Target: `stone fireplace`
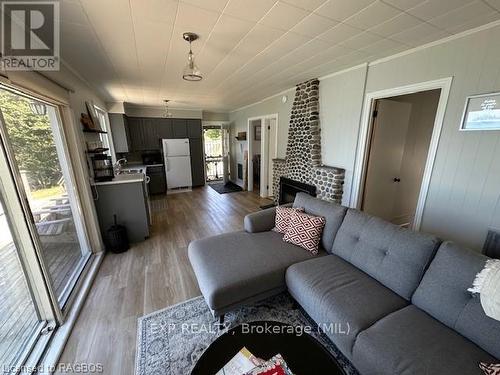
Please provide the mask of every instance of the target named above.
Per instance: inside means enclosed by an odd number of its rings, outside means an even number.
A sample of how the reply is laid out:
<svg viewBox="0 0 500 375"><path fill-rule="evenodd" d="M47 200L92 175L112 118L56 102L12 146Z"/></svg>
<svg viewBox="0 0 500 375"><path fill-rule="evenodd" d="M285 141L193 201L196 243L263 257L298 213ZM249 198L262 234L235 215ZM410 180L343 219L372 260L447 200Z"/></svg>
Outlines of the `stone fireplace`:
<svg viewBox="0 0 500 375"><path fill-rule="evenodd" d="M280 178L285 177L306 184L315 186L317 196L323 199L341 203L345 173L345 169L322 165L321 156L321 131L319 121L319 80L315 79L297 85L292 109L288 134L288 140L285 159L273 159L273 191L279 192L280 186ZM281 198L279 193L274 195L277 204Z"/></svg>

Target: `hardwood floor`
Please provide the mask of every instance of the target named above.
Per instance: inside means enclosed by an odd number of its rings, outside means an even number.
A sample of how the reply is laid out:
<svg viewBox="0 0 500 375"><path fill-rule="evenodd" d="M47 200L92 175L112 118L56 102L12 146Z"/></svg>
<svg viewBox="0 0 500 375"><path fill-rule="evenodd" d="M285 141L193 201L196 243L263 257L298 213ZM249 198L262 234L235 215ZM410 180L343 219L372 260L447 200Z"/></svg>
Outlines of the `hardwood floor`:
<svg viewBox="0 0 500 375"><path fill-rule="evenodd" d="M187 256L187 247L190 241L210 235L242 229L244 216L248 213L257 211L262 204L269 203L269 200L261 199L255 192L241 192L221 195L208 187L196 189L192 192L176 194L152 200L153 223L151 236L148 240L134 245L128 252L121 254L107 254L100 269L91 291L61 358L60 363L102 363L104 374L134 374L137 318L149 313L200 295L196 281Z"/></svg>

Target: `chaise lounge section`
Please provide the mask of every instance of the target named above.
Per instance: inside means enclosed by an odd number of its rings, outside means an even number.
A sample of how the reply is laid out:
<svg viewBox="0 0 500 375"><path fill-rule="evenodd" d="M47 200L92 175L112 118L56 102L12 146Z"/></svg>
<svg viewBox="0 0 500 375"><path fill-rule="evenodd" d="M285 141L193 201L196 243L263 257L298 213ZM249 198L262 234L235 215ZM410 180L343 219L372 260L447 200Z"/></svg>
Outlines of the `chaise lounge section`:
<svg viewBox="0 0 500 375"><path fill-rule="evenodd" d="M326 217L326 224L321 241L322 249L319 256L313 256L305 250L282 241L282 235L272 231L275 215L272 208L245 217L245 231L221 235L193 242L189 247L189 256L203 295L216 316L232 309L287 290L362 374L479 374L478 361L497 362L500 357L500 322L486 316L477 297L467 291L488 258L476 252L461 248L450 242L441 243L438 237L401 228L378 218L303 194L297 194L293 207L303 207L306 213Z"/></svg>

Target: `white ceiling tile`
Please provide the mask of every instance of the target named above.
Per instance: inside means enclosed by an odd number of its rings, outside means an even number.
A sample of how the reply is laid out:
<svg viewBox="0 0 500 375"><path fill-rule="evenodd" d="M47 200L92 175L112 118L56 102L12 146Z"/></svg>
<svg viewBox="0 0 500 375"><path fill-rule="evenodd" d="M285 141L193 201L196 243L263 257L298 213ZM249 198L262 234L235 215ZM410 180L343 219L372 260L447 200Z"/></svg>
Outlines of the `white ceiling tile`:
<svg viewBox="0 0 500 375"><path fill-rule="evenodd" d="M500 0L485 0L486 2L487 3L494 8L499 11L500 11Z"/></svg>
<svg viewBox="0 0 500 375"><path fill-rule="evenodd" d="M197 6L198 7L219 12L222 12L228 1L229 0L181 0L182 2ZM150 0L148 0L149 3Z"/></svg>
<svg viewBox="0 0 500 375"><path fill-rule="evenodd" d="M237 46L233 52L237 54L246 56L246 58L252 58L263 50L276 40L283 35L284 32L279 30L268 27L264 25L257 24L250 33L249 33L242 39L241 43Z"/></svg>
<svg viewBox="0 0 500 375"><path fill-rule="evenodd" d="M451 35L429 24L423 23L422 24L393 35L391 38L402 43L406 44L410 46L416 46L435 40Z"/></svg>
<svg viewBox="0 0 500 375"><path fill-rule="evenodd" d="M345 20L370 5L375 0L330 0L316 10L315 13L319 14L337 21L341 22Z"/></svg>
<svg viewBox="0 0 500 375"><path fill-rule="evenodd" d="M283 2L277 2L273 7L258 23L271 27L287 31L307 16L309 12L303 9L287 4Z"/></svg>
<svg viewBox="0 0 500 375"><path fill-rule="evenodd" d="M406 11L409 12L408 13L415 16L427 21L433 18L438 17L472 2L474 0L427 0L419 5Z"/></svg>
<svg viewBox="0 0 500 375"><path fill-rule="evenodd" d="M388 4L394 6L399 9L405 11L418 5L426 1L427 0L381 0Z"/></svg>
<svg viewBox="0 0 500 375"><path fill-rule="evenodd" d="M80 3L78 2L72 2L64 1L60 3L61 20L62 22L71 23L82 25L88 25L88 20L86 15Z"/></svg>
<svg viewBox="0 0 500 375"><path fill-rule="evenodd" d="M392 51L398 48L404 49L408 49L409 47L399 42L388 39L383 39L362 48L361 51L365 52L370 55L380 54L384 54L388 52L388 51Z"/></svg>
<svg viewBox="0 0 500 375"><path fill-rule="evenodd" d="M213 48L218 50L218 51L227 53L231 51L244 36L252 29L255 24L248 21L243 20L227 15L222 15L219 21L211 32L209 39L205 48Z"/></svg>
<svg viewBox="0 0 500 375"><path fill-rule="evenodd" d="M334 26L338 24L337 22L325 17L320 16L312 13L304 19L291 29L292 32L302 35L310 37L315 37L319 35L328 30Z"/></svg>
<svg viewBox="0 0 500 375"><path fill-rule="evenodd" d="M368 32L364 32L357 35L339 44L342 46L350 49L357 50L368 46L372 44L381 41L382 37L372 34Z"/></svg>
<svg viewBox="0 0 500 375"><path fill-rule="evenodd" d="M346 24L340 24L318 36L318 38L329 43L330 45L334 45L344 41L350 38L361 33L363 31L353 27Z"/></svg>
<svg viewBox="0 0 500 375"><path fill-rule="evenodd" d="M247 20L254 21L259 21L273 6L278 0L251 0L253 1L245 0L230 0L230 1L225 10L224 13Z"/></svg>
<svg viewBox="0 0 500 375"><path fill-rule="evenodd" d="M500 18L500 13L494 12L477 17L470 20L460 25L451 27L446 30L452 33L458 33L463 31L468 30L487 24L491 22L498 21Z"/></svg>
<svg viewBox="0 0 500 375"><path fill-rule="evenodd" d="M376 2L370 5L366 8L344 21L344 22L348 24L365 30L375 26L388 20L402 13L401 11L389 5L384 4L380 1L376 1Z"/></svg>
<svg viewBox="0 0 500 375"><path fill-rule="evenodd" d="M297 7L311 11L313 11L326 2L328 0L282 0L285 2L291 5L293 5Z"/></svg>
<svg viewBox="0 0 500 375"><path fill-rule="evenodd" d="M150 0L146 2L143 0L131 0L130 5L135 19L168 24L172 23L175 19L179 2L172 0Z"/></svg>
<svg viewBox="0 0 500 375"><path fill-rule="evenodd" d="M184 27L184 31L202 30L209 31L213 28L218 19L220 14L214 11L208 10L185 3L181 2L179 4L177 16L176 21L176 26ZM205 35L206 38L209 35Z"/></svg>
<svg viewBox="0 0 500 375"><path fill-rule="evenodd" d="M368 30L371 32L382 36L387 37L405 30L406 29L414 27L422 22L415 17L405 13L401 13L401 14Z"/></svg>
<svg viewBox="0 0 500 375"><path fill-rule="evenodd" d="M442 29L451 29L455 27L459 26L475 18L488 15L488 14L497 13L484 3L479 0L465 6L451 11L441 16L429 20L429 23L433 24L433 25Z"/></svg>

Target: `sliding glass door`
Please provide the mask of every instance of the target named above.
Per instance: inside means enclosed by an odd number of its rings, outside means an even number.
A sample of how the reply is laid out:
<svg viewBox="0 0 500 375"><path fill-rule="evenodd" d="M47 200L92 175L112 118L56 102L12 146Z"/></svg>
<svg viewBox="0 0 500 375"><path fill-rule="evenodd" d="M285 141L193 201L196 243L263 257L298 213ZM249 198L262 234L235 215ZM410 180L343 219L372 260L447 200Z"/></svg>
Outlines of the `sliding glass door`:
<svg viewBox="0 0 500 375"><path fill-rule="evenodd" d="M14 240L7 215L4 210L3 199L0 199L0 362L2 371L9 374L10 367L14 368L25 351L32 346L43 326L42 322L36 309L19 256L17 247Z"/></svg>
<svg viewBox="0 0 500 375"><path fill-rule="evenodd" d="M66 301L78 275L90 254L89 247L81 211L72 176L57 107L6 88L0 87L0 104L5 142L9 148L11 168L20 181L19 192L25 203L27 214L32 222L32 234L50 278L52 288L62 308Z"/></svg>
<svg viewBox="0 0 500 375"><path fill-rule="evenodd" d="M5 374L17 373L14 368L28 359L30 363L32 359L42 352L58 324L62 324L73 291L91 254L88 238L65 138L58 106L7 86L0 84L0 313L0 367Z"/></svg>

